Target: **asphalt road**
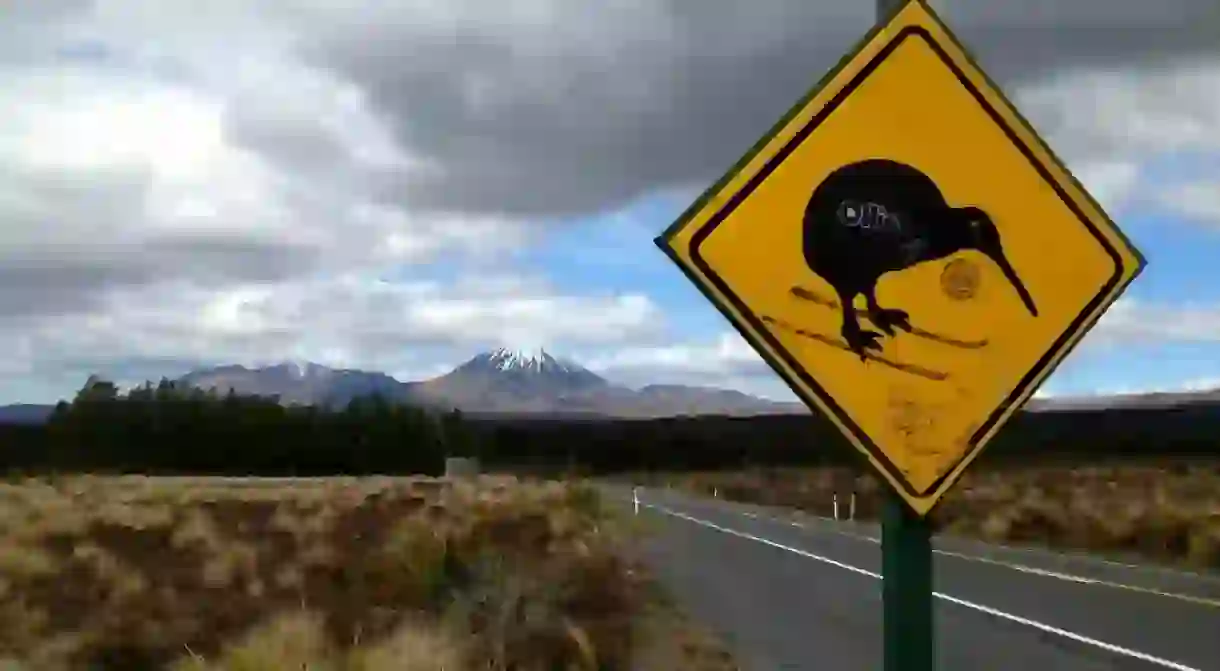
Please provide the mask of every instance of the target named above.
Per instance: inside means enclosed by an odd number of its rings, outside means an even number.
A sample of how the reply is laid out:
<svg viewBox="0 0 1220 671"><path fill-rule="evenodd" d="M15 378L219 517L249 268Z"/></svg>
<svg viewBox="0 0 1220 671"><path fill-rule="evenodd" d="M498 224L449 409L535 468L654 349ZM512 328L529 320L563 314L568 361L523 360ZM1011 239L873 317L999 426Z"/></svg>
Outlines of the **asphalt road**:
<svg viewBox="0 0 1220 671"><path fill-rule="evenodd" d="M858 671L882 668L882 618L879 529L874 525L847 523L652 489L640 489L640 513L649 531L642 555L686 611L723 635L747 670L780 671L803 669ZM1220 671L1220 575L1202 575L1037 550L1017 550L956 539L935 539L937 668L949 671L1048 671L1135 670ZM614 490L613 496L631 506L631 490Z"/></svg>

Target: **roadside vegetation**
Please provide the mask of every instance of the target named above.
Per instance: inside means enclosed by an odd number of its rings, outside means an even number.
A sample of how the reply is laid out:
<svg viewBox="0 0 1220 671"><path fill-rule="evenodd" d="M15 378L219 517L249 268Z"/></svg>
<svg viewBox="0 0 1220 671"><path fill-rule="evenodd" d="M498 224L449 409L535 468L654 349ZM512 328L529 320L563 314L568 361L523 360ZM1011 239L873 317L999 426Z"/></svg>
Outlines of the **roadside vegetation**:
<svg viewBox="0 0 1220 671"><path fill-rule="evenodd" d="M407 406L376 397L319 407L284 406L276 400L179 388L166 380L124 392L94 378L42 425L0 425L0 579L0 670L8 657L31 669L250 671L309 668L330 671L396 669L711 671L735 668L717 643L666 605L628 552L636 534L603 510L592 488L574 482L577 477L623 478L625 473L653 472L633 479L740 501L790 507L829 517L836 492L845 516L854 491L856 519L876 519L882 492L876 480L849 467L852 455L834 429L814 416L672 418L645 422L466 418L461 413ZM1037 544L1220 568L1220 463L1214 445L1220 405L1169 411L1027 413L1019 417L933 514L940 531L1011 544ZM476 457L486 472L533 474L533 480L499 476L466 481L436 479L449 456ZM281 476L255 484L222 476Z"/></svg>
<svg viewBox="0 0 1220 671"><path fill-rule="evenodd" d="M933 524L942 533L966 536L1004 544L1048 546L1061 549L1136 556L1200 568L1220 569L1220 460L1179 462L1112 464L1089 466L1056 464L1022 467L980 467L968 472L932 513ZM841 518L851 513L851 494L855 494L855 519L876 520L883 493L877 478L842 468L761 468L736 471L636 476L636 482L669 485L708 496L764 505L790 507L821 516L832 516L837 492Z"/></svg>
<svg viewBox="0 0 1220 671"><path fill-rule="evenodd" d="M592 486L485 476L471 480L394 477L259 481L235 479L78 476L15 479L0 485L0 668L207 671L280 671L291 669L354 671L621 669L652 671L733 669L732 661L715 640L683 620L657 596L656 587L624 551L635 538L627 518L607 513Z"/></svg>

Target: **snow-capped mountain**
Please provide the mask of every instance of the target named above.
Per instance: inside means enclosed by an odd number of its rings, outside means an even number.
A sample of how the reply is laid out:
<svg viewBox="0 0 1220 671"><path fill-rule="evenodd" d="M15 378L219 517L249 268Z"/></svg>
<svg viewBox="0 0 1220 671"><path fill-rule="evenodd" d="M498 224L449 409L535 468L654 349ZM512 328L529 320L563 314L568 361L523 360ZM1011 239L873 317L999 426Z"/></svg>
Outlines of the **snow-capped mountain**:
<svg viewBox="0 0 1220 671"><path fill-rule="evenodd" d="M192 386L240 393L278 396L284 403L343 405L355 397L378 394L392 400L442 408L459 408L471 414L581 415L638 417L689 414L752 414L772 412L804 412L803 405L773 402L730 390L670 385L654 385L637 390L612 383L571 360L543 351L522 351L503 348L478 354L442 376L426 380L403 382L381 372L333 369L313 363L292 361L261 368L227 366L191 372L178 380Z"/></svg>
<svg viewBox="0 0 1220 671"><path fill-rule="evenodd" d="M573 393L609 386L607 381L571 360L557 358L543 350L528 352L501 348L477 355L448 374L430 381L429 386L445 386L449 387L473 385L482 388L482 392L499 392L530 395L537 394L552 395L558 393Z"/></svg>
<svg viewBox="0 0 1220 671"><path fill-rule="evenodd" d="M606 398L629 397L633 391L617 387L571 360L554 356L542 350L530 352L501 348L477 355L447 374L417 384L417 394L434 403L447 403L469 412L486 413L619 414L615 412L605 413L607 403L594 401Z"/></svg>
<svg viewBox="0 0 1220 671"><path fill-rule="evenodd" d="M562 372L583 371L584 369L573 362L566 360L561 361L548 354L543 347L535 351L512 350L504 348L499 348L477 356L471 362L484 362L500 371L509 372L517 370L531 372Z"/></svg>

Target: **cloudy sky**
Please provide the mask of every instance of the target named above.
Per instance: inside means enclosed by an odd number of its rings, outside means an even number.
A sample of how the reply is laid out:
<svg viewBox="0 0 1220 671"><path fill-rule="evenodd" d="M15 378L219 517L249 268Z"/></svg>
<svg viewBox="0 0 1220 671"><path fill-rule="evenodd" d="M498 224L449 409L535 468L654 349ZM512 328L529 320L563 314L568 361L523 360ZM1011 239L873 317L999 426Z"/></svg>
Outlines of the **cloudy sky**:
<svg viewBox="0 0 1220 671"><path fill-rule="evenodd" d="M0 402L53 400L76 390L90 371L129 381L179 374L200 365L306 359L327 365L379 369L404 379L436 374L488 347L546 347L624 382L660 381L724 385L782 398L786 390L650 241L869 28L872 2L857 0L622 0L611 2L564 0L405 0L391 4L309 0L97 0L18 0L6 4L0 38L0 394ZM936 0L936 8L1149 258L1149 268L1046 388L1061 393L1196 386L1220 379L1220 6L1215 0L1060 0Z"/></svg>

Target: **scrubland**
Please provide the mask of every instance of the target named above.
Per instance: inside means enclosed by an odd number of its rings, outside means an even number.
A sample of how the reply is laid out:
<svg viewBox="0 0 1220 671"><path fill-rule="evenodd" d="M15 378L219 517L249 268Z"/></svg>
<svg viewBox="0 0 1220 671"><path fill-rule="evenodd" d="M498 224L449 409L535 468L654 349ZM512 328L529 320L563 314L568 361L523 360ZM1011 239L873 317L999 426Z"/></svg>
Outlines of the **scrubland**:
<svg viewBox="0 0 1220 671"><path fill-rule="evenodd" d="M0 669L169 669L173 671L280 671L291 669L359 671L617 669L653 671L736 668L717 641L675 613L626 550L636 532L605 511L595 490L581 483L528 482L506 477L484 477L468 481L420 478L334 478L252 481L227 479L75 476L15 480L0 485Z"/></svg>
<svg viewBox="0 0 1220 671"><path fill-rule="evenodd" d="M1061 549L1130 556L1202 568L1220 569L1220 460L1170 463L1137 463L1084 466L1052 464L1017 467L981 467L969 471L933 512L932 521L939 532L973 537L1004 544L1049 546ZM738 501L795 508L822 516L833 515L833 496L838 492L841 516L848 516L851 492L855 493L857 520L876 520L882 492L877 478L844 469L777 469L643 476L636 479L644 483L669 485L704 494Z"/></svg>

